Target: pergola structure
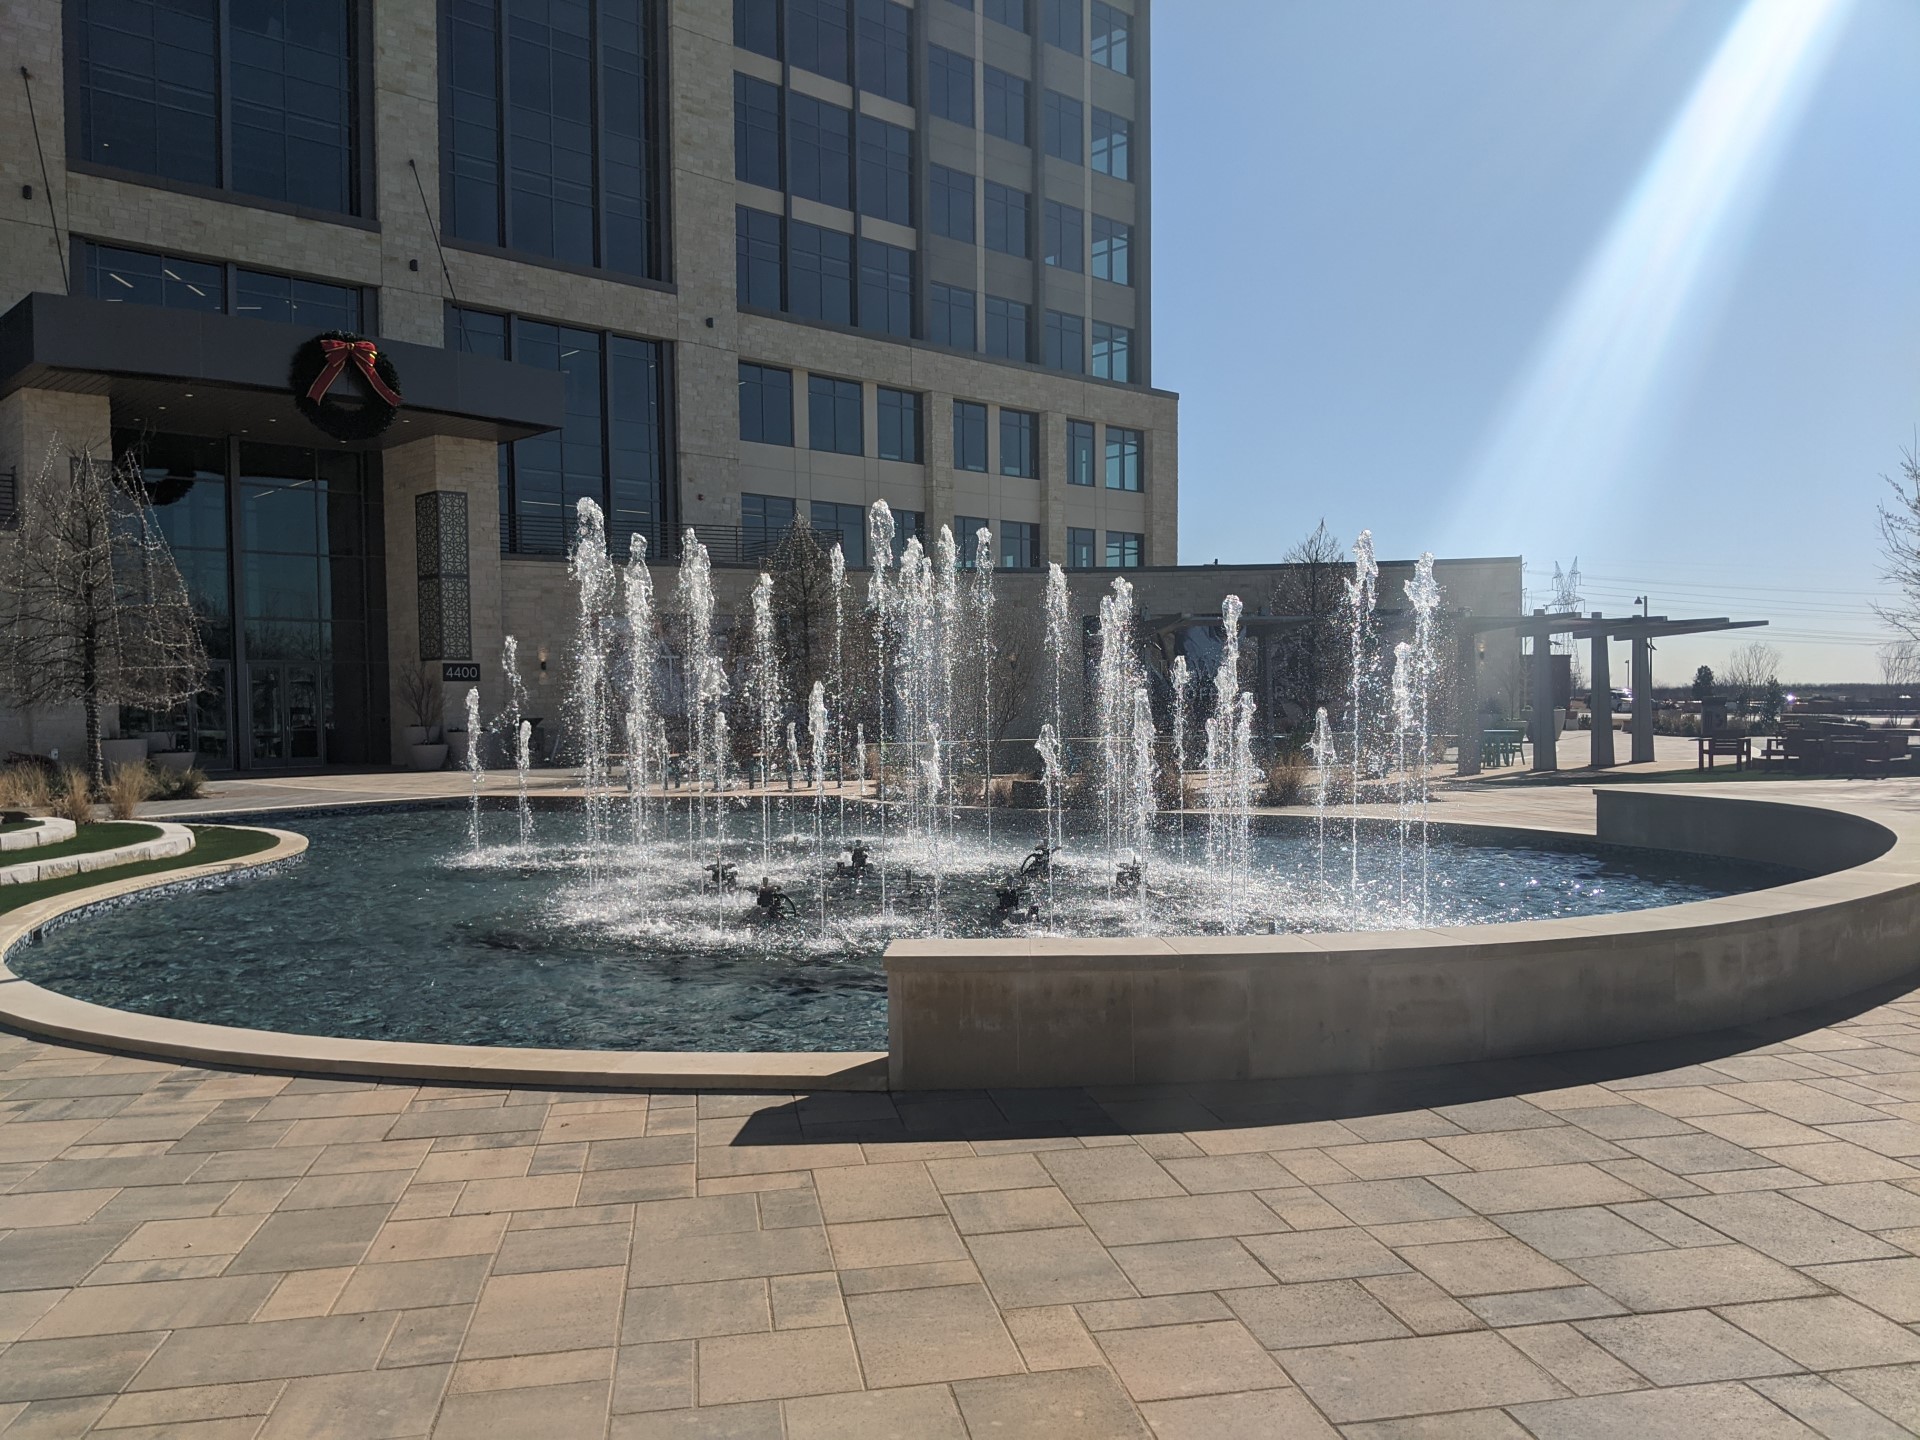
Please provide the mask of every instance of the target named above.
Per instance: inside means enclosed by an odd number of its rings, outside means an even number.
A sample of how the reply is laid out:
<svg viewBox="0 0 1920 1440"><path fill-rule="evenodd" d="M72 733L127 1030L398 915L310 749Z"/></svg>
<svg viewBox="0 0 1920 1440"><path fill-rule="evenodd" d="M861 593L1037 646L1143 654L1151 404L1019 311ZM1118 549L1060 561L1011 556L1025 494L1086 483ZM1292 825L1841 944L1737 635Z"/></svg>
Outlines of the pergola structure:
<svg viewBox="0 0 1920 1440"><path fill-rule="evenodd" d="M1462 676L1476 675L1478 640L1484 634L1511 630L1532 639L1533 771L1557 770L1557 738L1552 723L1553 687L1549 640L1560 634L1591 642L1590 694L1607 698L1605 712L1596 705L1591 733L1591 767L1604 768L1617 764L1611 718L1609 640L1632 641L1632 676L1631 763L1650 763L1654 758L1654 719L1652 689L1652 641L1662 637L1761 627L1767 621L1735 621L1725 617L1685 619L1643 615L1607 618L1599 611L1585 617L1576 612L1550 613L1537 608L1529 617L1459 617ZM1480 773L1482 729L1476 684L1461 686L1457 774L1468 775ZM1608 723L1597 723L1604 712Z"/></svg>

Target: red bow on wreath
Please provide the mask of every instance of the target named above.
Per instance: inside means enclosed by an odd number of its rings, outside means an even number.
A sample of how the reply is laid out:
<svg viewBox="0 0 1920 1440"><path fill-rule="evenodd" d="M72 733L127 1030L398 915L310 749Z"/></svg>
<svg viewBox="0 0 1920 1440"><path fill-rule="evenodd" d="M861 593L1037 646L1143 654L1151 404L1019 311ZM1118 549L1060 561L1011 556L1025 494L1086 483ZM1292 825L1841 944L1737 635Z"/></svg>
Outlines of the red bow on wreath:
<svg viewBox="0 0 1920 1440"><path fill-rule="evenodd" d="M323 338L318 342L326 358L324 366L307 392L307 399L318 404L351 360L376 395L397 408L403 401L379 376L375 363L379 351L372 340L349 341Z"/></svg>

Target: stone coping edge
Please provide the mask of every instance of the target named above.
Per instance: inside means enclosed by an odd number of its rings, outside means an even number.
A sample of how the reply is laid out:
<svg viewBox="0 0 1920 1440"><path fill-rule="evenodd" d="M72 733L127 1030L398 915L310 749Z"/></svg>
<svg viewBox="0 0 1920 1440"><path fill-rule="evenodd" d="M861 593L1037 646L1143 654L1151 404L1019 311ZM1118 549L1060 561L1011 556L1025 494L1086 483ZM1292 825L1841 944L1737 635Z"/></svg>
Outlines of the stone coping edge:
<svg viewBox="0 0 1920 1440"><path fill-rule="evenodd" d="M881 1052L624 1052L402 1043L256 1030L139 1014L75 999L21 978L3 963L13 946L61 916L135 893L287 861L308 849L304 835L260 826L243 826L275 836L276 845L256 855L110 882L39 901L0 916L0 1022L30 1033L148 1057L267 1071L465 1084L620 1089L709 1089L785 1091L885 1090L887 1055Z"/></svg>
<svg viewBox="0 0 1920 1440"><path fill-rule="evenodd" d="M195 846L194 836L186 825L159 821L125 822L152 826L161 832L155 838L108 849L38 861L29 860L0 868L0 886L38 882L129 864L172 858L189 853Z"/></svg>
<svg viewBox="0 0 1920 1440"><path fill-rule="evenodd" d="M75 838L78 829L73 821L57 817L39 817L30 821L30 828L0 833L0 853L27 850L62 843Z"/></svg>

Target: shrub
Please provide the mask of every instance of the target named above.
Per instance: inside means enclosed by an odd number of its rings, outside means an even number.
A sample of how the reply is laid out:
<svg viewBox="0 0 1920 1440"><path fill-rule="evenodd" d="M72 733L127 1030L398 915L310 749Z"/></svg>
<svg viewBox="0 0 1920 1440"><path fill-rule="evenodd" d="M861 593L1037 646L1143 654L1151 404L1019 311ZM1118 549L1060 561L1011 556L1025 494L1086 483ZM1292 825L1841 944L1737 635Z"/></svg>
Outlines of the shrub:
<svg viewBox="0 0 1920 1440"><path fill-rule="evenodd" d="M140 804L149 798L154 788L154 782L148 766L144 762L139 764L123 764L114 768L105 788L106 799L113 819L124 821L133 819Z"/></svg>
<svg viewBox="0 0 1920 1440"><path fill-rule="evenodd" d="M0 769L0 808L33 811L45 811L52 805L52 790L45 770L34 764L19 764Z"/></svg>
<svg viewBox="0 0 1920 1440"><path fill-rule="evenodd" d="M51 808L58 817L70 820L77 826L91 823L93 819L93 800L89 778L84 771L77 768L67 768L59 781L52 798Z"/></svg>
<svg viewBox="0 0 1920 1440"><path fill-rule="evenodd" d="M1268 804L1285 807L1299 804L1308 792L1311 769L1295 758L1290 757L1276 762L1267 771Z"/></svg>
<svg viewBox="0 0 1920 1440"><path fill-rule="evenodd" d="M148 798L154 800L188 800L200 798L208 778L205 772L195 767L179 772L168 767L148 764L151 788Z"/></svg>

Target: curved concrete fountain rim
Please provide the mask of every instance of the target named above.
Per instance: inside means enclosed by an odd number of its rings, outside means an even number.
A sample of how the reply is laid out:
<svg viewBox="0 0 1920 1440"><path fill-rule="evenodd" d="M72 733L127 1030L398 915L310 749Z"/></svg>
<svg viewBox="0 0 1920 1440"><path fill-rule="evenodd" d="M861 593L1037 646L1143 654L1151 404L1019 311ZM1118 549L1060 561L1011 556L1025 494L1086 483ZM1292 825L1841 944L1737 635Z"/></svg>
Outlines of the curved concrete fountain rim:
<svg viewBox="0 0 1920 1440"><path fill-rule="evenodd" d="M151 1016L77 1000L23 979L4 963L14 946L54 920L124 896L286 861L304 852L308 840L295 832L250 825L275 837L275 846L254 855L79 889L0 915L0 1021L24 1031L133 1054L268 1071L473 1084L635 1089L874 1090L887 1088L889 1052L654 1052L467 1046L313 1036ZM1600 916L1432 929L1284 935L894 941L885 953L888 973L913 970L935 953L960 960L963 969L1041 969L1049 961L1099 958L1108 968L1136 957L1141 965L1205 969L1210 958L1243 965L1250 954L1339 956L1349 963L1390 962L1395 952L1457 946L1485 952L1554 940L1628 939L1705 926L1763 924L1796 911L1816 910L1905 888L1920 891L1920 824L1892 811L1864 812L1819 801L1691 794L1719 803L1830 813L1881 831L1888 843L1862 863L1755 892ZM1435 820L1443 829L1606 845L1592 835L1546 827ZM1595 793L1621 795L1641 792L1634 788Z"/></svg>

